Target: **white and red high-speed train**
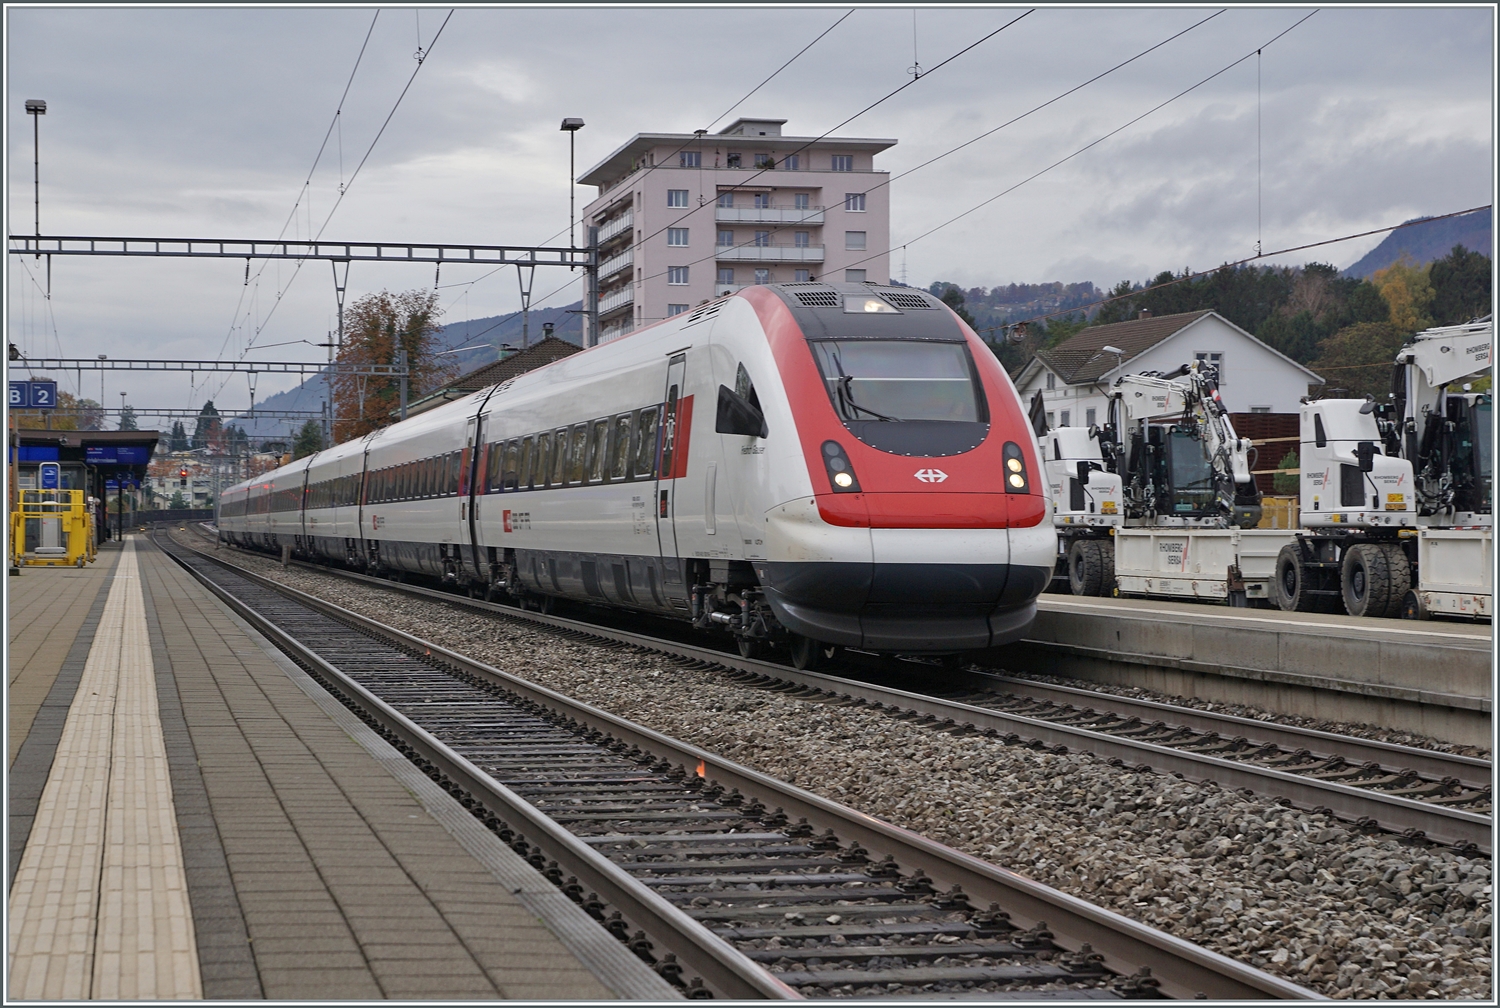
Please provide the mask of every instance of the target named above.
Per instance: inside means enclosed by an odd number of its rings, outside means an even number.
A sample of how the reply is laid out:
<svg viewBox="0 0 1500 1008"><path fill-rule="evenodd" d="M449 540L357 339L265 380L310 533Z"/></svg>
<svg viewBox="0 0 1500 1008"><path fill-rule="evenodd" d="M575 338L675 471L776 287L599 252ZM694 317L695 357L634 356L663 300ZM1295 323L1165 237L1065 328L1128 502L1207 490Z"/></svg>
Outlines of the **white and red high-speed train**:
<svg viewBox="0 0 1500 1008"><path fill-rule="evenodd" d="M1051 579L1056 549L1044 476L1018 394L994 355L944 303L914 289L817 283L754 286L238 485L221 494L219 535L231 542L389 574L420 573L488 592L500 590L548 608L556 597L675 616L733 632L746 655L765 642L788 641L798 665L813 663L835 645L895 653L955 653L1014 641L1030 626L1037 597Z"/></svg>

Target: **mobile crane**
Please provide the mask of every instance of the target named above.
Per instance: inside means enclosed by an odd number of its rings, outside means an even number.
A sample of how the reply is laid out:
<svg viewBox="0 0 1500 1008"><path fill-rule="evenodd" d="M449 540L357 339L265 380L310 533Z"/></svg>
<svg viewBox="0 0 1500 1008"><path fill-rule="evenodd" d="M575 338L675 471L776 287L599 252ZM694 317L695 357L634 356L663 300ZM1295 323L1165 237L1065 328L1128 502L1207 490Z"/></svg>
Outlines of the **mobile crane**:
<svg viewBox="0 0 1500 1008"><path fill-rule="evenodd" d="M1272 559L1289 533L1251 531L1260 519L1260 496L1249 465L1250 442L1237 436L1218 391L1216 369L1196 360L1168 374L1148 373L1122 376L1111 386L1107 426L1048 430L1040 401L1034 399L1030 416L1038 434L1054 506L1054 523L1059 535L1059 572L1075 595L1140 594L1246 603L1249 598L1267 598Z"/></svg>
<svg viewBox="0 0 1500 1008"><path fill-rule="evenodd" d="M1300 409L1300 532L1276 556L1273 598L1286 611L1345 611L1352 615L1426 618L1430 613L1488 618L1492 612L1492 393L1473 391L1471 382L1490 370L1493 320L1487 316L1463 325L1435 328L1417 334L1396 355L1389 401L1332 399L1305 402Z"/></svg>

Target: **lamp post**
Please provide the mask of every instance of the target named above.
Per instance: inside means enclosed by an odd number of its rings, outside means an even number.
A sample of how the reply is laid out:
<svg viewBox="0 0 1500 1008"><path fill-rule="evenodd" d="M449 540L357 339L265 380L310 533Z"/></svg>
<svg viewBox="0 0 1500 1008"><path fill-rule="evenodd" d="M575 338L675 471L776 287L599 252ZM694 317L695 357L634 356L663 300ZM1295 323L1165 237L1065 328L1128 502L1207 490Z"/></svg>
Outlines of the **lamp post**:
<svg viewBox="0 0 1500 1008"><path fill-rule="evenodd" d="M25 103L25 112L33 117L34 131L34 195L35 229L36 238L40 239L39 208L39 117L46 114L46 101L38 99L27 99Z"/></svg>
<svg viewBox="0 0 1500 1008"><path fill-rule="evenodd" d="M559 130L568 132L570 136L570 189L569 198L570 214L569 243L570 247L576 247L576 216L575 203L576 181L575 150L576 132L585 126L583 119L570 117L562 120Z"/></svg>

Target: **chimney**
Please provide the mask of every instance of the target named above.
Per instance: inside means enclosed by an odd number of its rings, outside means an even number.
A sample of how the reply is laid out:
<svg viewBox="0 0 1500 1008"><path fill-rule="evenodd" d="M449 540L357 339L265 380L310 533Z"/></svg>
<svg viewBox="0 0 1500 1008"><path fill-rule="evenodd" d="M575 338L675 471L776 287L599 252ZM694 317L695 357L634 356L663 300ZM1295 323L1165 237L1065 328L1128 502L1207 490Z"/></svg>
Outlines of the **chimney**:
<svg viewBox="0 0 1500 1008"><path fill-rule="evenodd" d="M550 322L544 322L542 327L543 329L543 339L551 338L554 334L555 323Z"/></svg>
<svg viewBox="0 0 1500 1008"><path fill-rule="evenodd" d="M1145 319L1150 318L1152 314L1150 309L1141 309L1138 314L1138 319Z"/></svg>

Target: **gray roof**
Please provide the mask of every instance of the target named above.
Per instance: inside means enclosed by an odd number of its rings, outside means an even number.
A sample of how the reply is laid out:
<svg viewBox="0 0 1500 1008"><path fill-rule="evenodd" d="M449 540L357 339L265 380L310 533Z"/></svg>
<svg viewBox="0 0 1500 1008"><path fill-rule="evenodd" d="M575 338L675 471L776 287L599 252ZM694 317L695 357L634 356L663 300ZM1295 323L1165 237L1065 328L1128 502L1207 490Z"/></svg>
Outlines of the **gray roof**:
<svg viewBox="0 0 1500 1008"><path fill-rule="evenodd" d="M642 133L636 135L600 162L578 175L577 182L581 185L607 186L631 172L642 154L659 146L670 144L689 150L727 146L752 151L793 151L815 144L823 148L830 147L882 151L898 144L896 139L876 138L770 136L751 136L710 134L700 140L695 134L659 133ZM777 172L778 178L789 173Z"/></svg>
<svg viewBox="0 0 1500 1008"><path fill-rule="evenodd" d="M1037 358L1069 384L1082 384L1100 381L1104 375L1148 350L1205 316L1213 313L1210 309L1192 312L1150 317L1091 327L1085 329L1050 349L1038 351ZM1102 352L1104 346L1113 346L1125 352L1118 359L1115 354Z"/></svg>

